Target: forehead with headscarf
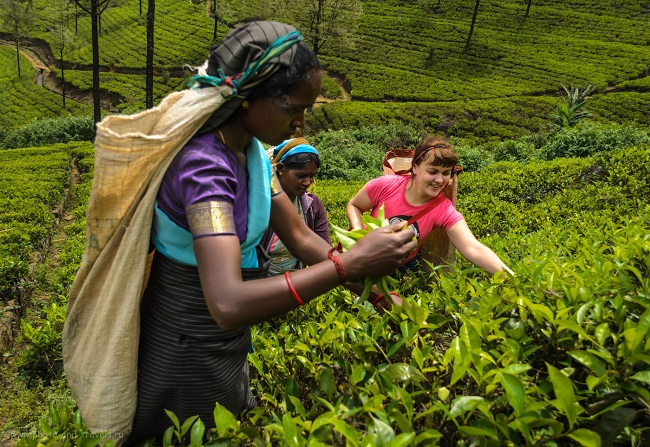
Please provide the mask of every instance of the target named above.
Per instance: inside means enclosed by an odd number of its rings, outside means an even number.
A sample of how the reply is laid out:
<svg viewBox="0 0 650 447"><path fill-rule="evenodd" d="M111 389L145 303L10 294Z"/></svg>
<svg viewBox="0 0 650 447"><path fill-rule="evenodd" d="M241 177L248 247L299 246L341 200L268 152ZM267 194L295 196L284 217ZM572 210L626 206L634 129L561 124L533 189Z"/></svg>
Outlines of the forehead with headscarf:
<svg viewBox="0 0 650 447"><path fill-rule="evenodd" d="M245 24L229 32L222 44L212 47L207 63L207 76L196 77L196 81L201 85L219 85L223 82L234 86L236 93L218 108L202 127L199 133L205 133L213 130L223 123L241 104L253 88L274 74L281 66L290 67L296 52L295 44L303 39L300 33L293 27L283 23L272 21L253 21Z"/></svg>
<svg viewBox="0 0 650 447"><path fill-rule="evenodd" d="M271 162L274 167L280 162L284 162L288 157L302 153L310 153L318 155L317 150L312 146L309 143L305 138L301 137L286 140L274 148L273 147Z"/></svg>

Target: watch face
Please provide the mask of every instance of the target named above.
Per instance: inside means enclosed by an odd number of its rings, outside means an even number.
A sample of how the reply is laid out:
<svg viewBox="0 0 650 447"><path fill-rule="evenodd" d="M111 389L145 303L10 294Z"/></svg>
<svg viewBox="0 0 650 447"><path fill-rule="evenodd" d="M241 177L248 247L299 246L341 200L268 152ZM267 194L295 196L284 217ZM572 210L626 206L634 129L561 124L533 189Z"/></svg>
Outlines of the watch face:
<svg viewBox="0 0 650 447"><path fill-rule="evenodd" d="M407 221L413 216L398 215L392 217L388 219L390 224L391 224L402 221ZM412 223L410 227L414 232L415 233L415 237L419 240L420 234L419 227L417 222Z"/></svg>

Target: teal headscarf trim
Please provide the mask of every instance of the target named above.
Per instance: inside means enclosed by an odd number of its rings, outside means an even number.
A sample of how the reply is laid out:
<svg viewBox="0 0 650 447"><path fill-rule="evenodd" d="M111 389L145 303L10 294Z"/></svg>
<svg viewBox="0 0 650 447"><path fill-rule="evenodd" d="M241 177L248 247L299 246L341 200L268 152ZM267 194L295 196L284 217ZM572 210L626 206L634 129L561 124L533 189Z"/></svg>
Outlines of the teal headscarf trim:
<svg viewBox="0 0 650 447"><path fill-rule="evenodd" d="M285 152L280 158L281 159L276 159L276 157L280 152L289 142L293 141L293 139L289 139L291 140L286 140L282 143L274 148L273 153L273 159L274 163L282 162L287 158L293 155L301 153L310 153L318 155L318 151L312 146L307 144L299 144Z"/></svg>
<svg viewBox="0 0 650 447"><path fill-rule="evenodd" d="M303 40L301 33L297 30L289 33L275 40L264 52L259 58L254 61L241 73L235 76L227 76L220 67L218 70L218 76L202 75L196 75L192 76L189 82L189 86L195 89L205 87L217 87L225 84L232 87L232 96L236 96L245 85L258 74L260 68L298 42Z"/></svg>

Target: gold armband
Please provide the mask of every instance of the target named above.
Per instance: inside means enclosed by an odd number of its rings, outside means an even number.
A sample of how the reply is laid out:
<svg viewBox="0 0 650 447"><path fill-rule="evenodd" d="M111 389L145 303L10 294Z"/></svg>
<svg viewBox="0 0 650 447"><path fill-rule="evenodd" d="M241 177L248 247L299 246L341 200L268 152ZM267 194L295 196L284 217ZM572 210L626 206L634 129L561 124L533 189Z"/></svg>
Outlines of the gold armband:
<svg viewBox="0 0 650 447"><path fill-rule="evenodd" d="M233 205L228 202L215 201L195 203L187 208L186 213L188 224L193 237L225 233L230 234L236 234L233 211Z"/></svg>

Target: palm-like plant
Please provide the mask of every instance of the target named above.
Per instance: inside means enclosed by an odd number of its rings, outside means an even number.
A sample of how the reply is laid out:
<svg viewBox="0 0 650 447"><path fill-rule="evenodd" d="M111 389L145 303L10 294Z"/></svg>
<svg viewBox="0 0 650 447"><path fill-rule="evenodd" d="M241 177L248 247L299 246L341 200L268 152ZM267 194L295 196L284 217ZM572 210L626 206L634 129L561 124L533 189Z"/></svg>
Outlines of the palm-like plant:
<svg viewBox="0 0 650 447"><path fill-rule="evenodd" d="M572 127L582 120L593 116L590 112L582 109L587 99L586 97L595 90L595 86L591 85L586 85L581 88L572 86L568 87L562 85L566 95L566 101L557 105L556 113L550 115L551 122L551 126L558 129L566 127Z"/></svg>

